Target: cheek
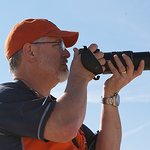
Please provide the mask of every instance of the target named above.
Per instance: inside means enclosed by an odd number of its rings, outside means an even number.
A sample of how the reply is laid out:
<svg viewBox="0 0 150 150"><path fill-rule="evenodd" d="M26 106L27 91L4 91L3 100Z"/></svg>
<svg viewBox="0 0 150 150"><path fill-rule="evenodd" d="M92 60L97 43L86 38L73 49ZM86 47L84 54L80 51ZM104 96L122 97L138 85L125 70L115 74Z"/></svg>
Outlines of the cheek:
<svg viewBox="0 0 150 150"><path fill-rule="evenodd" d="M55 54L51 55L50 54L48 58L47 56L47 62L48 60L49 64L52 64L54 66L60 66L61 60L61 54L60 56L57 52L57 54L53 55Z"/></svg>
<svg viewBox="0 0 150 150"><path fill-rule="evenodd" d="M46 68L48 72L49 71L57 72L57 70L59 70L61 62L60 59L61 61L61 56L57 54L58 55L51 54L47 54L43 55L42 53L39 63L39 66L44 69L44 67L46 71Z"/></svg>

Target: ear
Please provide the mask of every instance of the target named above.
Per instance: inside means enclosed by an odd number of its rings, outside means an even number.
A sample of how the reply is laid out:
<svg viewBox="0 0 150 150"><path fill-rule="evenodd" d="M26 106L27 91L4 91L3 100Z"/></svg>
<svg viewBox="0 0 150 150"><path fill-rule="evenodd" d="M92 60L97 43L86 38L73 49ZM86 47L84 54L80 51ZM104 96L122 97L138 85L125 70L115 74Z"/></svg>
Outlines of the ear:
<svg viewBox="0 0 150 150"><path fill-rule="evenodd" d="M31 62L35 62L36 58L34 54L34 50L32 44L30 43L25 43L23 47L23 53L26 59Z"/></svg>

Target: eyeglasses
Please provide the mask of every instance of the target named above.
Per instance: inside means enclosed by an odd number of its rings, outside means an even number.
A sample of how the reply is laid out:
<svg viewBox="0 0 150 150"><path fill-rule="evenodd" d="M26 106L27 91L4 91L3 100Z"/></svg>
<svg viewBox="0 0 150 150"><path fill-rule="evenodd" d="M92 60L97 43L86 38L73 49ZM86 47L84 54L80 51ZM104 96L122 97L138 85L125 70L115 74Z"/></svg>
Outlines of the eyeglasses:
<svg viewBox="0 0 150 150"><path fill-rule="evenodd" d="M33 42L30 44L40 44L51 43L55 43L60 44L62 50L64 51L66 48L66 47L63 41L58 41L60 42Z"/></svg>

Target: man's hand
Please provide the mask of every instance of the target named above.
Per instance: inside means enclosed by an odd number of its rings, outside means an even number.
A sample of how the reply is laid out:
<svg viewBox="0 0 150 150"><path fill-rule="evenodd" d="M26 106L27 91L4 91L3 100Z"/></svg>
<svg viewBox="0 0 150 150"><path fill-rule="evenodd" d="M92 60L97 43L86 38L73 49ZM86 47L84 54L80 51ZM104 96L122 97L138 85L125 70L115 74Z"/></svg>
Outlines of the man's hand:
<svg viewBox="0 0 150 150"><path fill-rule="evenodd" d="M74 56L70 70L72 71L70 73L75 75L75 74L81 77L89 79L87 80L89 81L93 79L95 75L91 72L89 71L85 68L84 67L81 62L81 55L79 55L79 50L76 48L72 49L74 50ZM95 57L99 62L101 65L104 72L105 68L103 65L105 64L104 54L101 52L93 53L98 47L96 44L92 44L88 47L89 51L90 49L91 51Z"/></svg>
<svg viewBox="0 0 150 150"><path fill-rule="evenodd" d="M113 74L105 83L104 86L104 93L103 97L110 97L114 95L114 94L119 92L121 88L122 88L126 85L132 80L136 77L142 74L142 72L144 68L144 60L141 61L137 70L134 70L134 66L131 59L125 54L122 55L122 56L124 59L127 65L127 68L124 67L119 58L117 55L114 55L114 58L116 63L118 67L118 71L111 62L112 61L108 61L108 63L109 67Z"/></svg>

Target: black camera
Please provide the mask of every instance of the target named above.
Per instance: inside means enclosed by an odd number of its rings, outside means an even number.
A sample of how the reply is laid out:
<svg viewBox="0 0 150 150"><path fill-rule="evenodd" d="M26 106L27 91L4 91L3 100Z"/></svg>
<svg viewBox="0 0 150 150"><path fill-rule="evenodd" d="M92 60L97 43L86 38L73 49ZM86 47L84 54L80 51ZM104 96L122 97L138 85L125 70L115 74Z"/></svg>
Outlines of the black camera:
<svg viewBox="0 0 150 150"><path fill-rule="evenodd" d="M127 66L122 56L122 54L125 54L130 57L134 65L134 69L137 70L138 67L141 60L144 60L145 61L145 65L144 70L150 70L150 51L148 52L138 52L126 51L123 51L119 52L112 52L104 53L104 57L106 61L105 66L106 69L105 70L103 73L106 74L112 73L111 72L109 68L107 62L108 60L112 60L111 61L116 68L117 68L117 66L114 60L113 56L116 54L118 56L125 67Z"/></svg>
<svg viewBox="0 0 150 150"><path fill-rule="evenodd" d="M103 74L111 74L111 72L107 63L109 59L111 61L116 68L117 68L117 66L116 64L113 56L116 54L119 58L125 67L127 66L122 56L122 54L125 54L130 57L134 65L134 69L137 70L138 67L141 60L143 60L145 61L145 65L144 70L150 70L150 51L148 52L137 52L127 51L111 52L104 53L104 59L106 60L105 67L106 68L104 72L102 70L102 68L98 61L94 56L90 50L85 46L83 47L85 48L79 49L81 56L81 60L84 67L95 74L95 75L103 73ZM96 53L100 51L98 48L94 53Z"/></svg>

